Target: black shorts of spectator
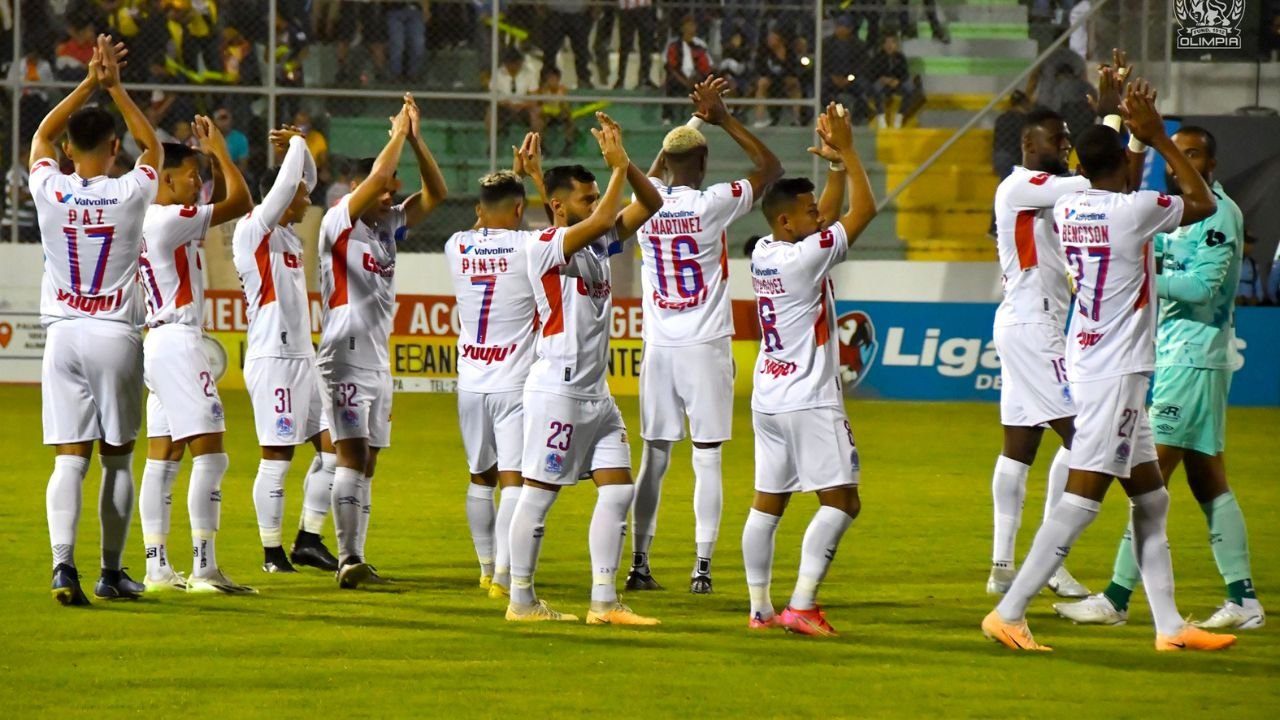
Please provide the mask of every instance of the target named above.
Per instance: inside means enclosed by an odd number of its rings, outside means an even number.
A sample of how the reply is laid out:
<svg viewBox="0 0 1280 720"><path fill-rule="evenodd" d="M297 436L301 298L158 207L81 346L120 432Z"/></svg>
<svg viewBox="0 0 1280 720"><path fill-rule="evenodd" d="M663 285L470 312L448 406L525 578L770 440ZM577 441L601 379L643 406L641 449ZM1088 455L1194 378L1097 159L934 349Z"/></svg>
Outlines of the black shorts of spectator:
<svg viewBox="0 0 1280 720"><path fill-rule="evenodd" d="M702 81L711 73L713 65L709 51L704 41L697 36L697 23L693 15L685 15L680 27L680 35L668 44L665 54L665 68L664 93L667 97L676 98L686 97L692 91L695 84ZM684 104L663 104L662 116L664 124L670 124L677 108Z"/></svg>
<svg viewBox="0 0 1280 720"><path fill-rule="evenodd" d="M773 29L766 34L764 43L757 54L755 89L754 95L758 100L786 98L799 100L804 97L803 80L806 76L812 77L812 72L803 64L801 56L795 52L792 45L779 29ZM754 127L761 128L774 124L784 109L761 104L756 106ZM803 108L798 105L788 111L793 125L803 125Z"/></svg>

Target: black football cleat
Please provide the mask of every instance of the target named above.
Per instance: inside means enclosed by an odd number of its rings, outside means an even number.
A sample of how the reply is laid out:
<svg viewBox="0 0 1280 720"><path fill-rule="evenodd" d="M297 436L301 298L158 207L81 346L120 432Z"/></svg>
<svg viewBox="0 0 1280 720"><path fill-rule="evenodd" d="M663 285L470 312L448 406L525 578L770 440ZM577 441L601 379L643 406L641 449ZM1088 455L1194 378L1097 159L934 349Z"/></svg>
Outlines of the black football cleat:
<svg viewBox="0 0 1280 720"><path fill-rule="evenodd" d="M663 590L663 587L655 580L651 574L643 571L636 567L632 567L626 579L625 585L625 589L629 591Z"/></svg>
<svg viewBox="0 0 1280 720"><path fill-rule="evenodd" d="M323 543L319 535L299 531L297 537L289 555L289 560L296 566L305 566L312 567L329 572L337 572L339 568L338 560Z"/></svg>
<svg viewBox="0 0 1280 720"><path fill-rule="evenodd" d="M80 586L79 576L75 567L65 563L56 566L53 571L51 594L54 599L64 606L87 606L91 603Z"/></svg>
<svg viewBox="0 0 1280 720"><path fill-rule="evenodd" d="M708 575L695 575L690 582L690 593L695 594L713 594L712 578Z"/></svg>
<svg viewBox="0 0 1280 720"><path fill-rule="evenodd" d="M263 571L269 573L295 573L297 572L281 546L264 548L264 561L262 567Z"/></svg>
<svg viewBox="0 0 1280 720"><path fill-rule="evenodd" d="M124 569L118 570L102 569L100 577L94 587L94 594L97 598L107 600L115 600L119 599L136 600L140 598L145 590L145 585L134 580L128 576Z"/></svg>

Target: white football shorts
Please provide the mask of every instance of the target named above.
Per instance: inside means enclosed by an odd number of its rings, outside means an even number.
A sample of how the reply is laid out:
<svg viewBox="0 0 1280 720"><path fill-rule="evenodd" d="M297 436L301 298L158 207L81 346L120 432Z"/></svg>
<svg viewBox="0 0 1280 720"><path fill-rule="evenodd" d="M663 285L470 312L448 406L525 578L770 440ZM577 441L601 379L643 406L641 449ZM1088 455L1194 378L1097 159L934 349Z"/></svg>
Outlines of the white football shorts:
<svg viewBox="0 0 1280 720"><path fill-rule="evenodd" d="M224 410L203 344L203 333L200 328L179 324L170 324L148 330L144 340L144 379L150 393L147 400L147 437L169 437L176 441L199 435L225 432Z"/></svg>
<svg viewBox="0 0 1280 720"><path fill-rule="evenodd" d="M851 428L843 408L821 407L776 414L753 412L753 425L755 433L755 490L772 494L787 494L799 492L815 492L842 486L857 486L860 480L860 460Z"/></svg>
<svg viewBox="0 0 1280 720"><path fill-rule="evenodd" d="M68 444L99 440L109 445L120 446L135 440L142 422L143 382L143 340L137 329L125 323L88 318L57 320L47 327L41 371L43 442L49 445Z"/></svg>
<svg viewBox="0 0 1280 720"><path fill-rule="evenodd" d="M294 446L304 444L328 427L327 393L322 390L323 383L313 358L256 357L245 360L244 375L253 410L259 445L263 447Z"/></svg>
<svg viewBox="0 0 1280 720"><path fill-rule="evenodd" d="M1001 363L1001 389L1000 404L1002 425L1012 427L1037 427L1049 421L1074 416L1076 412L1066 372L1065 353L1065 336L1061 329L1045 324L1031 324L996 326L994 330L994 341Z"/></svg>
<svg viewBox="0 0 1280 720"><path fill-rule="evenodd" d="M470 473L479 474L495 467L500 472L518 472L522 471L524 433L523 392L518 390L498 393L478 393L458 390L458 408L459 424Z"/></svg>
<svg viewBox="0 0 1280 720"><path fill-rule="evenodd" d="M691 437L695 442L712 443L729 441L732 432L734 367L730 338L725 337L705 344L675 347L646 344L643 350L640 375L641 433L643 439L677 442L685 438L685 418L687 414Z"/></svg>
<svg viewBox="0 0 1280 720"><path fill-rule="evenodd" d="M393 385L390 371L361 368L339 363L322 364L319 369L328 393L330 404L330 433L334 441L365 438L371 447L386 448L390 446Z"/></svg>
<svg viewBox="0 0 1280 720"><path fill-rule="evenodd" d="M1143 374L1130 374L1084 382L1072 382L1072 392L1077 404L1075 432L1070 455L1070 468L1103 473L1120 478L1128 478L1132 467L1157 460L1153 435L1145 405L1150 378Z"/></svg>
<svg viewBox="0 0 1280 720"><path fill-rule="evenodd" d="M580 478L595 470L619 468L630 469L630 450L623 417L612 397L595 400L583 400L545 392L525 391L524 396L524 442L522 475L526 478L549 484L568 486L576 484Z"/></svg>

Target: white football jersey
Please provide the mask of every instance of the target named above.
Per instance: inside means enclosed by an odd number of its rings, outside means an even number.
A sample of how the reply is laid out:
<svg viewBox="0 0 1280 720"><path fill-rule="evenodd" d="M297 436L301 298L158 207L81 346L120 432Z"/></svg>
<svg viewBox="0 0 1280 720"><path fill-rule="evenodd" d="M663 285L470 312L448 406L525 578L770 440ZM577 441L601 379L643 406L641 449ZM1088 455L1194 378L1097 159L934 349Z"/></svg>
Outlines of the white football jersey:
<svg viewBox="0 0 1280 720"><path fill-rule="evenodd" d="M661 194L665 205L636 232L642 258L643 337L646 344L673 346L698 344L733 335L733 322L728 287L728 225L750 211L753 201L751 184L747 179L713 185L704 191L684 186L668 187L656 178L649 178Z"/></svg>
<svg viewBox="0 0 1280 720"><path fill-rule="evenodd" d="M1088 189L1091 183L1082 176L1056 176L1018 166L997 187L994 206L998 254L1002 270L1003 299L996 311L995 324L1001 326L1029 323L1051 324L1059 328L1065 327L1071 299L1071 290L1061 248L1054 231L1052 211L1057 200L1070 193Z"/></svg>
<svg viewBox="0 0 1280 720"><path fill-rule="evenodd" d="M474 229L455 233L446 244L445 253L451 268L461 328L458 340L458 390L479 393L499 393L523 389L534 356L536 305L529 277L527 247L538 239L540 232L497 229Z"/></svg>
<svg viewBox="0 0 1280 720"><path fill-rule="evenodd" d="M322 293L323 325L318 357L320 363L338 363L366 369L387 370L390 366L388 346L393 319L395 298L394 280L396 245L406 234L406 215L403 204L394 206L372 227L359 218L352 222L349 213L350 193L326 212L322 220L319 241L320 276Z"/></svg>
<svg viewBox="0 0 1280 720"><path fill-rule="evenodd" d="M142 240L143 218L158 189L158 174L153 167L142 165L119 178L97 177L85 179L75 174L63 175L56 161L45 158L33 164L27 182L37 210L44 260L40 312L43 326L57 320L89 317L137 325L143 321L143 304L137 290L136 279Z"/></svg>
<svg viewBox="0 0 1280 720"><path fill-rule="evenodd" d="M147 306L146 325L152 328L168 324L181 324L199 328L203 325L204 285L200 255L200 245L207 234L214 206L207 204L198 206L168 205L152 205L147 209L143 226L143 244L139 264L139 271Z"/></svg>
<svg viewBox="0 0 1280 720"><path fill-rule="evenodd" d="M607 382L609 333L612 307L610 266L608 252L609 245L617 241L616 233L612 231L566 260L564 253L564 239L567 228L552 227L543 231L526 247L529 257L528 276L534 291L539 321L535 361L529 374L525 389L549 392L580 399L600 399L610 396Z"/></svg>
<svg viewBox="0 0 1280 720"><path fill-rule="evenodd" d="M246 358L276 357L313 358L315 354L311 341L310 304L307 294L302 242L291 226L268 227L262 217L262 207L255 207L249 214L237 222L232 243L233 261L241 283L245 299L248 322Z"/></svg>
<svg viewBox="0 0 1280 720"><path fill-rule="evenodd" d="M1088 190L1067 195L1057 202L1053 213L1069 271L1074 275L1077 289L1076 310L1071 316L1067 339L1067 370L1072 381L1085 381L1154 370L1156 310L1154 287L1155 273L1152 241L1156 233L1173 231L1180 225L1184 200L1148 190L1126 194L1104 191Z"/></svg>
<svg viewBox="0 0 1280 720"><path fill-rule="evenodd" d="M769 236L760 239L752 253L751 264L753 290L756 296L762 341L754 372L752 410L772 414L818 407L843 407L839 380L838 343L835 334L834 290L828 271L845 259L848 249L848 237L842 225L837 222L826 229L793 243L778 241Z"/></svg>

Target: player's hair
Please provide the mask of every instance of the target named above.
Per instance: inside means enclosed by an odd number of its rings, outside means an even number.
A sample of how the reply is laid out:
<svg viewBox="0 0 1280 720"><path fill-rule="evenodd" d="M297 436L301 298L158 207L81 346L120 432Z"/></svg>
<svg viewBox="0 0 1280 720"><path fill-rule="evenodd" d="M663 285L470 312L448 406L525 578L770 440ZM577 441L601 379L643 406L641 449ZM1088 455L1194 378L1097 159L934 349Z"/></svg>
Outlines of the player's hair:
<svg viewBox="0 0 1280 720"><path fill-rule="evenodd" d="M811 180L801 177L779 179L766 190L762 202L762 210L767 220L771 220L792 206L796 199L801 195L815 191L815 186Z"/></svg>
<svg viewBox="0 0 1280 720"><path fill-rule="evenodd" d="M502 170L483 176L480 180L480 201L482 205L489 206L498 205L510 200L523 200L526 195L523 181L513 172L509 170Z"/></svg>
<svg viewBox="0 0 1280 720"><path fill-rule="evenodd" d="M1119 133L1105 125L1091 125L1081 136L1075 144L1077 156L1086 176L1092 178L1104 177L1121 170L1125 167L1127 160Z"/></svg>
<svg viewBox="0 0 1280 720"><path fill-rule="evenodd" d="M162 145L164 152L164 159L162 169L169 170L180 167L185 160L200 155L196 150L184 144L178 143L164 142Z"/></svg>
<svg viewBox="0 0 1280 720"><path fill-rule="evenodd" d="M1023 120L1022 129L1023 134L1040 125L1051 122L1063 123L1064 121L1061 115L1054 111L1043 107L1039 107L1027 112Z"/></svg>
<svg viewBox="0 0 1280 720"><path fill-rule="evenodd" d="M1191 125L1186 125L1177 129L1174 134L1197 134L1201 136L1205 143L1206 149L1210 158L1215 160L1217 146L1216 137L1207 129L1201 126Z"/></svg>
<svg viewBox="0 0 1280 720"><path fill-rule="evenodd" d="M667 133L663 140L662 149L669 158L685 156L700 148L705 148L707 144L705 136L697 129L687 126L679 126Z"/></svg>
<svg viewBox="0 0 1280 720"><path fill-rule="evenodd" d="M544 182L547 194L552 196L560 191L572 191L574 181L585 184L596 182L596 176L582 165L560 165L547 170L544 175Z"/></svg>
<svg viewBox="0 0 1280 720"><path fill-rule="evenodd" d="M376 159L375 157L357 159L352 161L352 176L360 178L368 177L372 172Z"/></svg>
<svg viewBox="0 0 1280 720"><path fill-rule="evenodd" d="M100 107L94 106L82 108L73 113L68 120L67 131L70 142L76 148L83 151L89 151L98 149L116 136L116 127L114 118L105 110Z"/></svg>

